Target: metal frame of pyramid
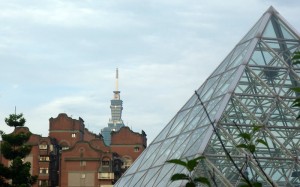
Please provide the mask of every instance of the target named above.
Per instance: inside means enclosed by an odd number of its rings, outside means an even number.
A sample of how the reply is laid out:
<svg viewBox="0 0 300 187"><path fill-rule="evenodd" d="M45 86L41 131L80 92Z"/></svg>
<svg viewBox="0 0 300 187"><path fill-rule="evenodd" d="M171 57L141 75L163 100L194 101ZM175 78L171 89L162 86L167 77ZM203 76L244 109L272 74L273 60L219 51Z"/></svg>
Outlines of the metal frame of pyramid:
<svg viewBox="0 0 300 187"><path fill-rule="evenodd" d="M291 64L291 56L300 47L300 39L299 35L274 8L270 7L246 35L235 47L224 60L197 91L217 129L225 146L239 168L246 173L249 179L261 182L265 186L271 186L269 180L276 186L300 186L300 167L299 163L300 153L300 122L295 120L299 112L294 108L290 108L297 95L290 88L299 86L300 80L299 76L300 66ZM200 102L194 94L133 164L115 185L116 187L165 186L182 186L186 183L180 181L171 183L169 178L175 173L186 172L182 166L166 163L166 160L182 158L191 159L203 154L206 158L198 165L194 174L204 176L211 179L211 173L218 186L238 186L241 182L241 175L233 166L226 155ZM266 175L261 172L252 156L242 148L236 146L244 141L239 135L240 132L249 132L254 124L263 126L262 130L257 135L268 143L268 147L257 143L255 155Z"/></svg>

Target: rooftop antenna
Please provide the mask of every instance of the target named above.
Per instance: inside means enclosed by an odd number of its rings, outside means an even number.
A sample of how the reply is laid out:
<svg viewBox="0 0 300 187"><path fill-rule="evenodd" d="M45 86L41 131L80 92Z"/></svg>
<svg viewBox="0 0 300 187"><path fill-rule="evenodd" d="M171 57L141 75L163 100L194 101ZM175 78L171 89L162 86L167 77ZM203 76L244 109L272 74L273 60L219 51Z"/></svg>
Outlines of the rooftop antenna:
<svg viewBox="0 0 300 187"><path fill-rule="evenodd" d="M118 68L116 68L116 91L118 91Z"/></svg>
<svg viewBox="0 0 300 187"><path fill-rule="evenodd" d="M15 107L15 116L16 114L16 105Z"/></svg>

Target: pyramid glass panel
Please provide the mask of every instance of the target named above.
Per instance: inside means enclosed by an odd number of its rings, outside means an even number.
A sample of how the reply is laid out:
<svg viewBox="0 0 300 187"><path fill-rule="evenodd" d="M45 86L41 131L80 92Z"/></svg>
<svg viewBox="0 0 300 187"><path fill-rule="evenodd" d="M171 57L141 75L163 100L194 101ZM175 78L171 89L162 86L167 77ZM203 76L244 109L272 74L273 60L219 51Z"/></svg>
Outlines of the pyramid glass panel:
<svg viewBox="0 0 300 187"><path fill-rule="evenodd" d="M230 52L228 56L227 54L227 56L223 61L217 68L213 73L211 77L212 77L219 74L219 73L223 73L225 70L225 69L230 61L233 53L234 51L235 50L231 51L231 54Z"/></svg>
<svg viewBox="0 0 300 187"><path fill-rule="evenodd" d="M248 180L260 182L264 186L286 186L293 187L300 186L300 166L298 161L300 154L300 123L296 119L300 110L290 107L297 96L290 88L300 86L300 65L295 65L290 62L294 52L300 49L300 40L296 33L274 8L270 7L259 20L227 56L197 91L186 103L160 133L157 137L133 164L115 185L117 187L147 186L151 187L172 186L184 186L186 182L181 180L175 183L170 182L170 178L174 173L187 172L183 167L165 162L171 159L190 159L202 155L206 157L198 165L193 175L207 177L211 184L215 183L219 186L226 186L231 187L238 186L243 182L242 175L247 176ZM255 147L255 154L237 145L247 143L246 139L242 137L240 133L251 133ZM225 152L229 153L233 160L229 159ZM213 130L213 124L217 131Z"/></svg>

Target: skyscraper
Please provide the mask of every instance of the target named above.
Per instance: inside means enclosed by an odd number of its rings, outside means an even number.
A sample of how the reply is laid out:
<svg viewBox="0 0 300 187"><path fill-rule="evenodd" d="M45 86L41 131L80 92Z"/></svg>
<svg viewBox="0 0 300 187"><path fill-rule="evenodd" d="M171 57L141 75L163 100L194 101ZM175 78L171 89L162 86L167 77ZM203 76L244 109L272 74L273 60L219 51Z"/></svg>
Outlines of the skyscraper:
<svg viewBox="0 0 300 187"><path fill-rule="evenodd" d="M242 181L241 173L247 176L250 181L258 181L264 186L289 186L293 187L300 186L300 166L299 162L300 148L300 123L296 119L299 111L291 106L297 95L290 88L300 86L300 66L291 63L291 59L294 52L300 49L300 36L274 8L270 7L209 77L204 83L171 120L115 185L117 187L140 187L183 186L187 181L170 182L171 176L176 173L188 173L182 166L165 162L171 159L191 159L202 155L206 158L200 162L196 168L194 176L203 176L219 186L226 186L231 187L240 185ZM255 141L255 155L243 148L236 146L247 143L240 133L252 133L253 125L261 126L260 130L255 132L255 138L260 138L267 142L268 146ZM225 154L224 147L232 157L233 161ZM237 170L233 163L241 170L241 172ZM213 124L217 131L214 131Z"/></svg>
<svg viewBox="0 0 300 187"><path fill-rule="evenodd" d="M118 80L119 75L118 71L118 67L116 70L116 89L112 92L114 93L113 98L111 101L111 106L110 104L111 112L111 118L109 119L108 126L102 129L101 132L101 133L103 136L104 141L106 145L110 145L111 141L111 132L114 131L118 131L122 126L123 128L124 124L122 118L121 119L122 115L123 105L122 107L123 102L120 98L120 92L118 86L119 83Z"/></svg>

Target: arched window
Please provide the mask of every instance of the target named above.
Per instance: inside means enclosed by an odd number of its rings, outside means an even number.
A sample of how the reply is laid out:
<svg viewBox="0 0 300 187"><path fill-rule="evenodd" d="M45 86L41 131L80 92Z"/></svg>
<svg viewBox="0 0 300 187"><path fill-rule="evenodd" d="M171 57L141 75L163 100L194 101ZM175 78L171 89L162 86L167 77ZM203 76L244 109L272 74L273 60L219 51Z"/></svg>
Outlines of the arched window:
<svg viewBox="0 0 300 187"><path fill-rule="evenodd" d="M63 141L60 143L60 145L62 149L62 150L66 150L69 149L69 144L67 142Z"/></svg>
<svg viewBox="0 0 300 187"><path fill-rule="evenodd" d="M47 143L48 142L41 142L39 145L39 149L44 150L46 150L48 148Z"/></svg>
<svg viewBox="0 0 300 187"><path fill-rule="evenodd" d="M109 161L111 161L109 157L103 157L101 163L101 172L111 172L111 162Z"/></svg>
<svg viewBox="0 0 300 187"><path fill-rule="evenodd" d="M107 157L103 157L102 162L102 166L105 167L109 167L110 165L110 159Z"/></svg>

